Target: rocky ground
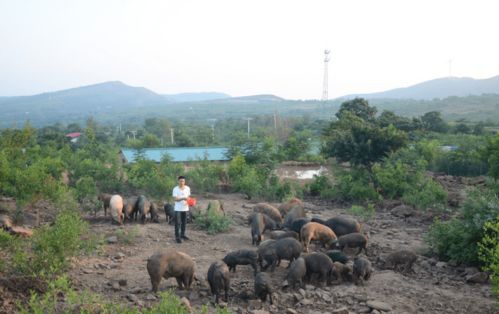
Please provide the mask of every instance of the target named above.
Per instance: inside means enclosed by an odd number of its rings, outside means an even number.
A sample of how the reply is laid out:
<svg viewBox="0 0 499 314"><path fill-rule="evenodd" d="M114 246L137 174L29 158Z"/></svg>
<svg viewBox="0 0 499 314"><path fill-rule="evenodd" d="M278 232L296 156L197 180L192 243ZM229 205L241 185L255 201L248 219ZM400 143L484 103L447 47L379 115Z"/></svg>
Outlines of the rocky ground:
<svg viewBox="0 0 499 314"><path fill-rule="evenodd" d="M230 312L243 313L427 313L497 313L489 283L470 283L465 280L477 281L481 279L476 269L447 264L421 255L424 251L423 236L432 219L429 214L419 215L410 209L387 204L388 208L379 208L374 219L365 223L363 230L369 234L368 257L375 267L375 271L364 287L348 283L321 288L309 283L305 289L282 288L287 264L285 260L271 275L274 288L274 306L254 299L252 269L248 266L239 266L236 273L232 275L228 306ZM144 225L133 223L120 227L112 224L105 217L89 218L92 232L103 236L106 241L99 254L80 258L76 261L70 275L77 287L99 293L112 300L146 307L157 302L157 296L150 292L151 286L146 268L147 258L156 252L168 248L176 248L190 255L196 261L196 275L198 279L190 292L177 290L175 279L163 280L160 286L161 291L172 289L180 296L188 299L195 313L201 306L212 301L206 280L206 273L211 263L224 257L228 252L238 249L255 249L251 246L250 229L244 222L253 204L238 194L218 194L209 198L222 200L227 214L233 219L231 232L208 236L205 231L195 229L194 225L188 225L188 234L191 240L178 244L174 243L173 226L167 224L161 215L161 224L149 223ZM377 258L398 249L410 249L419 254L413 273L407 275L379 268ZM346 209L316 200L307 200L305 204L309 216L331 217L340 214L347 214ZM125 244L126 237L116 235L124 232L138 235L129 237L134 243Z"/></svg>

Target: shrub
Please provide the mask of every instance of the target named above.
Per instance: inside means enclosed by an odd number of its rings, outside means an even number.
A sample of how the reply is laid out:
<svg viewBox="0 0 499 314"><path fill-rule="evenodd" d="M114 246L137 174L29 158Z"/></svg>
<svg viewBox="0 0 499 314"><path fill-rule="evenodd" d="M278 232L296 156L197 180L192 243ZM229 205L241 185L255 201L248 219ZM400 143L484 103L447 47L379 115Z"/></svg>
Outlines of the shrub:
<svg viewBox="0 0 499 314"><path fill-rule="evenodd" d="M352 205L350 209L348 210L351 214L355 216L360 217L365 221L367 221L373 218L375 214L375 209L373 204L369 203L366 207L357 205Z"/></svg>
<svg viewBox="0 0 499 314"><path fill-rule="evenodd" d="M33 269L45 270L51 273L57 273L66 268L69 264L67 258L75 255L80 252L83 247L81 237L88 229L88 224L82 220L78 213L65 210L61 212L56 218L53 226L49 227L41 228L33 239L32 246L34 254L34 258L31 262Z"/></svg>
<svg viewBox="0 0 499 314"><path fill-rule="evenodd" d="M218 188L223 171L222 166L214 164L206 159L204 159L198 163L190 170L186 174L189 180L189 184L197 193L208 192L214 192L218 191Z"/></svg>
<svg viewBox="0 0 499 314"><path fill-rule="evenodd" d="M84 176L78 180L76 184L76 193L77 199L81 202L86 198L92 197L96 195L97 193L97 189L95 183L95 182L92 177L88 176Z"/></svg>
<svg viewBox="0 0 499 314"><path fill-rule="evenodd" d="M431 250L445 260L451 260L459 263L477 265L480 263L478 251L478 244L484 236L484 226L487 222L496 220L499 212L499 200L497 195L491 190L475 190L470 193L468 198L461 209L458 216L448 221L444 222L437 219L430 227L425 239L429 245Z"/></svg>
<svg viewBox="0 0 499 314"><path fill-rule="evenodd" d="M207 210L206 212L196 217L195 224L201 228L207 230L208 234L214 234L219 233L226 232L230 229L231 221L230 217L211 210Z"/></svg>
<svg viewBox="0 0 499 314"><path fill-rule="evenodd" d="M422 182L420 182L406 190L402 198L406 203L414 206L419 209L436 208L442 208L446 205L447 201L447 193L441 185L430 178L423 178Z"/></svg>
<svg viewBox="0 0 499 314"><path fill-rule="evenodd" d="M108 301L101 296L87 290L77 291L73 289L69 280L66 276L61 276L49 282L47 291L42 295L32 292L31 296L27 304L17 303L19 312L23 314L32 313L97 313L110 314L114 313L137 314L141 313L148 314L185 314L189 313L180 300L173 291L168 291L159 293L159 302L155 304L150 308L141 308ZM228 313L217 308L217 313Z"/></svg>
<svg viewBox="0 0 499 314"><path fill-rule="evenodd" d="M386 197L391 199L402 196L410 187L413 183L419 179L414 176L421 175L413 172L408 165L399 160L393 163L387 160L384 164L375 164L372 169L374 179L379 191Z"/></svg>
<svg viewBox="0 0 499 314"><path fill-rule="evenodd" d="M328 177L323 175L318 176L314 175L314 181L306 185L306 188L309 194L313 196L319 196L323 194L326 191L332 188L332 185Z"/></svg>
<svg viewBox="0 0 499 314"><path fill-rule="evenodd" d="M496 220L492 222L493 221L486 222L484 226L484 236L479 244L479 257L480 261L484 264L484 270L491 272L492 285L492 289L499 306L499 213Z"/></svg>
<svg viewBox="0 0 499 314"><path fill-rule="evenodd" d="M380 196L375 189L371 180L369 174L366 170L359 168L354 168L349 172L347 172L339 176L337 184L333 188L331 192L327 190L322 193L321 196L328 194L332 196L333 198L345 201L361 201L378 200Z"/></svg>
<svg viewBox="0 0 499 314"><path fill-rule="evenodd" d="M130 245L134 243L136 239L139 234L139 229L136 225L131 228L126 228L128 229L121 228L116 231L116 235L119 241L122 243L126 245Z"/></svg>

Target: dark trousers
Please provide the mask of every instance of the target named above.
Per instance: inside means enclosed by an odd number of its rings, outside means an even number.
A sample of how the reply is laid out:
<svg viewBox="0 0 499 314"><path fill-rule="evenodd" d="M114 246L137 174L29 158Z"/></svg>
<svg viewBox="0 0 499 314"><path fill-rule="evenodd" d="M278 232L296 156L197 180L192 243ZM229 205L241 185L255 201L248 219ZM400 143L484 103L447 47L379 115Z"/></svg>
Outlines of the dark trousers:
<svg viewBox="0 0 499 314"><path fill-rule="evenodd" d="M187 217L187 211L175 211L175 235L176 239L180 239L181 236L185 236L186 223Z"/></svg>

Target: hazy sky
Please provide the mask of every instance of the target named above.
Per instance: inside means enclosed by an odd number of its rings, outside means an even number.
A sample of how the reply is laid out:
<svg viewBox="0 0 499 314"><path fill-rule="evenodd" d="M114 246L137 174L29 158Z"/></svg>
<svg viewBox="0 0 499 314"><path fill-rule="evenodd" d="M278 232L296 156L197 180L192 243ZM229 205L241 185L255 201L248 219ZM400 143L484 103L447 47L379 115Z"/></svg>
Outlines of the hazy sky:
<svg viewBox="0 0 499 314"><path fill-rule="evenodd" d="M271 0L149 1L116 0L94 1L48 1L0 0L0 95L26 95L115 80L134 86L143 86L159 93L206 91L226 92L234 96L267 93L294 99L320 98L322 93L323 53L325 48L332 50L329 68L329 98L352 93L372 92L414 84L426 80L449 75L449 59L452 58L452 75L484 78L499 75L499 1L438 1L371 1L275 1Z"/></svg>

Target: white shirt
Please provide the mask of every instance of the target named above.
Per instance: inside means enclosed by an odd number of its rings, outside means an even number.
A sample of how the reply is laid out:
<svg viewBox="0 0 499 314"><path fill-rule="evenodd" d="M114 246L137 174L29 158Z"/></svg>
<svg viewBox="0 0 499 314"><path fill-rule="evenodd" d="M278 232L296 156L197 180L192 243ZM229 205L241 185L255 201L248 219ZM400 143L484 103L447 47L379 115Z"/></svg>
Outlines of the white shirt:
<svg viewBox="0 0 499 314"><path fill-rule="evenodd" d="M189 186L185 185L183 189L180 189L177 185L173 190L172 196L175 198L177 197L182 198L186 198L190 196L190 190ZM187 203L187 201L183 200L181 201L175 201L174 211L189 211L189 207Z"/></svg>

